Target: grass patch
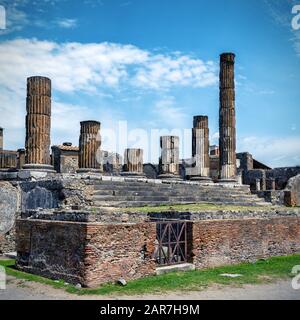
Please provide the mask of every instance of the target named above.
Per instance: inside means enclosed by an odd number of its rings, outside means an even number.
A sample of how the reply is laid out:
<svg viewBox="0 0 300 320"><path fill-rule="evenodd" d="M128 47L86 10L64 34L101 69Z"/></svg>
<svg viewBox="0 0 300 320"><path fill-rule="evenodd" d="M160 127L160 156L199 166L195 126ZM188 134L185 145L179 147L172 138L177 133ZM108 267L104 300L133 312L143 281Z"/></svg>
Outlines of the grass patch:
<svg viewBox="0 0 300 320"><path fill-rule="evenodd" d="M185 204L173 205L169 205L153 206L155 207L148 206L133 208L122 208L122 210L129 212L155 212L178 211L185 212L187 211L192 212L196 212L206 210L208 211L213 210L224 210L245 211L254 210L258 211L275 210L274 206L245 206L229 205L223 204L225 205L205 203L199 204ZM278 207L275 208L278 209Z"/></svg>
<svg viewBox="0 0 300 320"><path fill-rule="evenodd" d="M70 293L81 295L110 295L114 294L123 295L132 295L152 293L161 293L171 291L187 291L200 290L214 284L229 285L257 284L269 282L278 279L284 279L292 277L291 272L292 268L296 265L300 265L300 253L294 255L279 257L275 257L265 260L260 260L254 263L247 263L187 272L171 273L159 276L152 276L128 282L127 286L123 287L115 284L107 284L95 289L78 289L72 285L65 285L64 281L55 281L38 276L22 272L14 269L14 260L8 260L0 261L0 265L4 266L8 274L17 278L49 285L55 288L63 289ZM241 274L243 277L233 278L220 277L221 273Z"/></svg>

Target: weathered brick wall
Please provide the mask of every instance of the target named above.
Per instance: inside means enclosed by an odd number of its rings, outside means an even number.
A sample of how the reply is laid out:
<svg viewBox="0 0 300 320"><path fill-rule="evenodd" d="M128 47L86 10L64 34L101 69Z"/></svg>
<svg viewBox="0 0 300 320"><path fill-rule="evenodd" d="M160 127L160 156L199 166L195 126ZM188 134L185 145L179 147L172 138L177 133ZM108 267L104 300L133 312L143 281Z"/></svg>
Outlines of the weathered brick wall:
<svg viewBox="0 0 300 320"><path fill-rule="evenodd" d="M34 220L19 219L16 226L17 240L16 246L18 255L17 258L17 267L22 270L54 279L63 279L68 282L76 284L79 283L84 283L85 266L84 265L84 249L86 237L86 224L80 223Z"/></svg>
<svg viewBox="0 0 300 320"><path fill-rule="evenodd" d="M260 219L228 220L218 220L194 222L193 227L193 252L195 265L199 268L217 266L248 261L255 261L256 259L274 256L291 254L296 252L300 252L300 217L286 217L282 218Z"/></svg>
<svg viewBox="0 0 300 320"><path fill-rule="evenodd" d="M107 282L114 282L121 278L128 280L142 277L155 273L155 262L153 258L156 229L154 223L127 224L111 224L81 223L18 219L17 224L17 267L22 270L54 279L63 279L68 282L91 287Z"/></svg>
<svg viewBox="0 0 300 320"><path fill-rule="evenodd" d="M86 285L92 287L105 282L114 282L120 278L127 280L135 279L149 275L155 274L156 267L153 255L155 250L156 228L156 223L139 223L137 224L112 224L108 225L92 224L88 224L87 231L87 244L85 249L86 259L85 257L86 273Z"/></svg>

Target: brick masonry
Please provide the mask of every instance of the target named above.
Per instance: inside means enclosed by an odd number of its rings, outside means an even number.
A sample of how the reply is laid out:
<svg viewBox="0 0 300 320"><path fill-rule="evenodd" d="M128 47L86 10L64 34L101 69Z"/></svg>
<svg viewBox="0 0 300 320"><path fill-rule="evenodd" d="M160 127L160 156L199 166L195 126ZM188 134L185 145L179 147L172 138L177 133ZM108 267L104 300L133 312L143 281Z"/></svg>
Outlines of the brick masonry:
<svg viewBox="0 0 300 320"><path fill-rule="evenodd" d="M156 242L156 223L152 222L107 224L18 219L17 224L17 267L22 270L54 279L61 279L74 284L78 283L88 287L94 287L107 282L114 282L121 278L131 280L155 274L156 267L154 257ZM300 217L278 217L280 218L250 219L232 219L195 221L190 223L192 227L188 238L193 240L189 243L191 260L198 268L211 267L255 260L272 256L285 255L300 252Z"/></svg>
<svg viewBox="0 0 300 320"><path fill-rule="evenodd" d="M135 279L154 274L156 267L154 259L156 232L156 223L140 223L138 224L117 224L111 225L89 224L87 228L87 241L85 249L86 285L93 287L104 282L113 282L120 278L128 280Z"/></svg>
<svg viewBox="0 0 300 320"><path fill-rule="evenodd" d="M74 284L80 283L84 286L93 287L106 282L113 282L121 278L128 280L140 278L155 273L154 250L156 231L154 223L124 224L79 223L20 219L17 223L17 250L18 254L17 267L22 270L54 279L61 279Z"/></svg>
<svg viewBox="0 0 300 320"><path fill-rule="evenodd" d="M254 261L261 258L265 258L273 256L285 255L300 252L300 217L287 217L283 218L259 219L231 220L217 220L196 222L193 226L193 250L194 262L197 268L211 267L242 262Z"/></svg>

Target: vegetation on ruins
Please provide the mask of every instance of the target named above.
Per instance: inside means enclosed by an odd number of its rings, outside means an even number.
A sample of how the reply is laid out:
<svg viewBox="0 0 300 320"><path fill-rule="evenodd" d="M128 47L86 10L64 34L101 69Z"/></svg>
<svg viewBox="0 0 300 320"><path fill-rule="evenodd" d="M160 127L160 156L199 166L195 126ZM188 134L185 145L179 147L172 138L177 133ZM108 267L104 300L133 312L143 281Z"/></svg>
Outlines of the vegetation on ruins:
<svg viewBox="0 0 300 320"><path fill-rule="evenodd" d="M244 263L235 265L184 272L175 272L157 276L152 276L131 281L124 287L117 284L106 284L98 288L92 289L83 288L79 289L72 285L66 284L63 280L57 281L19 271L14 266L15 260L0 260L0 265L5 267L8 275L24 280L37 282L48 285L58 289L63 289L70 293L81 295L111 295L115 294L122 295L133 295L149 293L160 293L174 291L185 291L202 290L214 284L223 285L240 286L246 284L258 284L271 282L280 279L286 279L293 277L292 268L296 265L300 265L300 254L296 254L288 256L274 257L260 260L253 263ZM220 276L225 273L228 274L238 274L242 276L234 278Z"/></svg>

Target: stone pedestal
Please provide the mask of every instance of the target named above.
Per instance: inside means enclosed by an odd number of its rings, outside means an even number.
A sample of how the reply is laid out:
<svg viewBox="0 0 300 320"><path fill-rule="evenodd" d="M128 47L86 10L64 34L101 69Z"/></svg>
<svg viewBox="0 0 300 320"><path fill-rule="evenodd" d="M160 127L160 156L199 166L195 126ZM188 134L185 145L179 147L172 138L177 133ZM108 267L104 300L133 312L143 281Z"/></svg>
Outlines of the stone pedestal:
<svg viewBox="0 0 300 320"><path fill-rule="evenodd" d="M26 120L26 139L25 144L26 148L25 163L23 169L32 171L33 170L54 172L50 159L50 141L51 119L51 80L44 77L31 77L27 79L27 94L26 107L27 111Z"/></svg>
<svg viewBox="0 0 300 320"><path fill-rule="evenodd" d="M123 171L121 174L122 176L137 177L145 177L145 175L143 171L143 150L141 149L125 149L124 156L124 162Z"/></svg>
<svg viewBox="0 0 300 320"><path fill-rule="evenodd" d="M212 182L212 179L210 177L210 170L209 147L209 139L208 116L195 116L194 119L192 133L192 152L193 160L192 173L191 180L206 183Z"/></svg>
<svg viewBox="0 0 300 320"><path fill-rule="evenodd" d="M159 162L159 174L158 178L161 179L177 179L175 180L181 179L179 172L179 137L175 136L163 136L160 138L161 156Z"/></svg>
<svg viewBox="0 0 300 320"><path fill-rule="evenodd" d="M78 173L102 173L101 152L100 148L101 146L100 125L101 126L100 122L94 121L84 121L80 123L81 126L79 142L79 166Z"/></svg>
<svg viewBox="0 0 300 320"><path fill-rule="evenodd" d="M236 128L235 105L235 94L234 71L235 54L231 53L225 53L220 56L220 99L219 122L219 130L220 136L219 140L220 154L220 174L219 178L221 183L236 183L236 174L237 170L236 165Z"/></svg>

